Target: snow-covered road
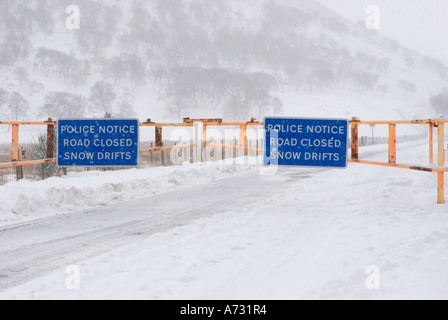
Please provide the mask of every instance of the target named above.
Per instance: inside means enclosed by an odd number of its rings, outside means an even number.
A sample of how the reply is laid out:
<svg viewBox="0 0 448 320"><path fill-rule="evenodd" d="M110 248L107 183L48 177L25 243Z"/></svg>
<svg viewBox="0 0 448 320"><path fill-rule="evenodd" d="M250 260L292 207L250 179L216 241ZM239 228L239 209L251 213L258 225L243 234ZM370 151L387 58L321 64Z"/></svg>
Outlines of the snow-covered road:
<svg viewBox="0 0 448 320"><path fill-rule="evenodd" d="M347 170L329 170L281 168L276 175L268 176L259 175L257 170L241 170L221 179L103 207L88 208L57 215L50 215L39 220L7 225L0 229L0 298L60 299L262 299L448 299L448 206L436 204L436 175L424 172L351 164ZM399 147L399 158L424 163L427 147L406 144ZM73 265L80 270L80 290L68 290L66 267ZM186 168L210 176L218 169L213 165ZM381 161L383 156L375 157L376 149L384 150L384 146L362 150L362 155ZM224 173L235 170L219 169Z"/></svg>
<svg viewBox="0 0 448 320"><path fill-rule="evenodd" d="M184 190L166 193L97 209L88 209L0 228L0 291L22 283L66 265L70 265L112 250L118 247L147 238L153 234L189 224L193 220L226 212L244 209L251 204L259 206L260 199L274 198L276 193L280 192L284 181L289 176L297 176L297 170L289 170L278 176L267 177L256 174L247 174L217 182L210 185L195 187ZM306 175L305 171L298 175Z"/></svg>

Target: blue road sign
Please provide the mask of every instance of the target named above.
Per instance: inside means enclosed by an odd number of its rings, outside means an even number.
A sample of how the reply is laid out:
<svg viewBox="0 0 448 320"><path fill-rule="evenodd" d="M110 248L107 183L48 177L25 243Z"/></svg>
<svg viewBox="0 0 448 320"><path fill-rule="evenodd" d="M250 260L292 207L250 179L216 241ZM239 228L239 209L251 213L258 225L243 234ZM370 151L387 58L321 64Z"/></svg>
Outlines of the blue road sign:
<svg viewBox="0 0 448 320"><path fill-rule="evenodd" d="M292 166L343 168L347 168L348 134L348 120L305 119L266 118L264 123L265 133L264 165Z"/></svg>
<svg viewBox="0 0 448 320"><path fill-rule="evenodd" d="M97 120L58 120L58 165L63 167L74 166L90 167L137 166L138 156L138 133L139 125L138 120L99 119Z"/></svg>

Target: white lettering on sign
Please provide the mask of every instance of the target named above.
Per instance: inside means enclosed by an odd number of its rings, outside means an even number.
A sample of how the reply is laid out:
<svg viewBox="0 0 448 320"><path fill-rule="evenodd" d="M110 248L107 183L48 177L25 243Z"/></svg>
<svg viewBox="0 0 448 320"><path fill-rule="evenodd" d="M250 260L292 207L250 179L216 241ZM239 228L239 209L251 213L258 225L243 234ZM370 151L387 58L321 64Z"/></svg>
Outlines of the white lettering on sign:
<svg viewBox="0 0 448 320"><path fill-rule="evenodd" d="M64 155L64 160L93 160L94 158L94 153L92 152L82 152L78 153L74 152L66 152Z"/></svg>
<svg viewBox="0 0 448 320"><path fill-rule="evenodd" d="M279 152L272 151L271 154L271 159L285 159L289 160L293 159L296 160L300 160L301 158L301 152L285 152L277 151Z"/></svg>
<svg viewBox="0 0 448 320"><path fill-rule="evenodd" d="M99 126L99 133L106 134L135 134L136 131L134 126Z"/></svg>
<svg viewBox="0 0 448 320"><path fill-rule="evenodd" d="M76 134L94 134L95 132L95 127L93 126L62 126L60 130L61 130L61 133Z"/></svg>
<svg viewBox="0 0 448 320"><path fill-rule="evenodd" d="M271 145L274 146L297 146L298 144L298 140L296 139L284 139L280 138L276 139L275 138L271 138Z"/></svg>
<svg viewBox="0 0 448 320"><path fill-rule="evenodd" d="M332 135L341 134L341 135L345 134L345 127L343 126L337 127L339 126L309 126L308 124L307 129L307 133L326 134L334 134Z"/></svg>
<svg viewBox="0 0 448 320"><path fill-rule="evenodd" d="M303 125L274 125L270 124L267 126L267 130L270 131L272 130L278 133L282 132L283 133L303 133Z"/></svg>
<svg viewBox="0 0 448 320"><path fill-rule="evenodd" d="M81 165L107 165L118 166L122 164L126 165L132 160L137 160L138 148L138 121L120 120L115 121L103 120L61 120L58 125L59 141L59 149L58 160L62 161L62 165L72 166ZM138 161L133 161L132 166Z"/></svg>
<svg viewBox="0 0 448 320"><path fill-rule="evenodd" d="M268 124L266 130L272 133L277 133L290 134L290 137L274 137L270 136L269 141L271 149L269 156L270 160L296 160L310 162L339 162L342 156L338 150L344 145L347 134L347 127L339 124L331 125L306 124L302 125L296 124ZM318 148L325 148L319 152ZM281 150L284 146L286 150Z"/></svg>
<svg viewBox="0 0 448 320"><path fill-rule="evenodd" d="M314 147L337 148L341 147L341 143L342 144L340 140L331 139L327 140L328 139L302 139L301 142L301 146L304 147Z"/></svg>
<svg viewBox="0 0 448 320"><path fill-rule="evenodd" d="M132 156L131 152L99 152L98 155L97 159L100 160L129 160L133 157Z"/></svg>
<svg viewBox="0 0 448 320"><path fill-rule="evenodd" d="M98 133L103 134L136 134L136 126L130 126L124 125L126 126L99 126L97 133L95 126L61 126L61 133L76 134L93 134Z"/></svg>
<svg viewBox="0 0 448 320"><path fill-rule="evenodd" d="M89 147L90 145L90 140L86 139L82 140L83 139L64 139L63 142L63 146L66 147Z"/></svg>
<svg viewBox="0 0 448 320"><path fill-rule="evenodd" d="M304 157L308 162L308 160L319 161L339 161L340 159L339 154L335 153L314 153L306 152Z"/></svg>
<svg viewBox="0 0 448 320"><path fill-rule="evenodd" d="M93 141L93 145L96 147L129 147L133 145L133 141L130 139L96 139Z"/></svg>
<svg viewBox="0 0 448 320"><path fill-rule="evenodd" d="M336 134L344 135L346 130L344 126L320 126L306 125L306 133L317 134L329 134L338 135ZM276 125L270 124L267 126L267 130L270 131L272 130L278 133L304 133L303 129L303 125Z"/></svg>

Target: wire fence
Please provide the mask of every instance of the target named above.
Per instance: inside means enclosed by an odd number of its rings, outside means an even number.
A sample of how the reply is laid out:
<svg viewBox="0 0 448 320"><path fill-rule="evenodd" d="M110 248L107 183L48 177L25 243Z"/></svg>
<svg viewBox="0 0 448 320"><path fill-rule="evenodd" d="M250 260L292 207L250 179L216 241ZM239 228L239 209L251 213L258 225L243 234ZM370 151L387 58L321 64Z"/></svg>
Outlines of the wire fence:
<svg viewBox="0 0 448 320"><path fill-rule="evenodd" d="M362 136L360 137L359 138L359 146L362 147L370 146L374 145L389 144L389 137L374 137ZM396 143L403 143L415 141L420 140L427 139L428 136L425 132L424 134L416 135L408 135L398 136L396 141L398 142Z"/></svg>

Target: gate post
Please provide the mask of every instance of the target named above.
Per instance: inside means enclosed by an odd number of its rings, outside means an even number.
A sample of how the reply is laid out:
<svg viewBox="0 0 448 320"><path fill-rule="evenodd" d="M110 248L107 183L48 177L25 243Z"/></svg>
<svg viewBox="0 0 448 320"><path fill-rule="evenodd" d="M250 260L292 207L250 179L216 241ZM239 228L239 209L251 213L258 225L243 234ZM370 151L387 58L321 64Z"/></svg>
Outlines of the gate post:
<svg viewBox="0 0 448 320"><path fill-rule="evenodd" d="M240 146L246 148L247 148L247 125L240 125Z"/></svg>
<svg viewBox="0 0 448 320"><path fill-rule="evenodd" d="M198 163L202 162L202 149L204 145L203 138L203 123L201 122L194 122L194 138L193 159L193 163Z"/></svg>
<svg viewBox="0 0 448 320"><path fill-rule="evenodd" d="M359 160L359 135L358 124L356 124L360 121L355 117L352 118L351 127L351 159L354 160Z"/></svg>
<svg viewBox="0 0 448 320"><path fill-rule="evenodd" d="M12 146L11 161L14 162L18 162L19 160L19 125L17 124L13 124L12 127Z"/></svg>
<svg viewBox="0 0 448 320"><path fill-rule="evenodd" d="M389 127L389 163L392 164L396 164L396 124L390 124Z"/></svg>
<svg viewBox="0 0 448 320"><path fill-rule="evenodd" d="M240 125L240 147L243 147L244 149L242 153L245 157L247 153L247 124L243 124L245 125Z"/></svg>
<svg viewBox="0 0 448 320"><path fill-rule="evenodd" d="M434 123L431 122L429 125L429 158L430 164L431 166L434 162Z"/></svg>
<svg viewBox="0 0 448 320"><path fill-rule="evenodd" d="M12 145L11 158L11 162L19 162L19 125L17 124L13 124L12 127ZM22 180L23 178L23 167L21 166L17 166L16 169L16 177L17 181Z"/></svg>
<svg viewBox="0 0 448 320"><path fill-rule="evenodd" d="M47 122L50 124L47 125L47 156L46 154L47 159L53 159L54 157L54 145L55 131L55 127L52 123L51 125L50 122L52 122L52 120L50 117Z"/></svg>
<svg viewBox="0 0 448 320"><path fill-rule="evenodd" d="M157 126L155 128L155 137L156 143L155 141L156 147L156 148L160 148L163 147L163 127ZM164 152L165 151L160 151L161 153L161 161L163 166L165 165Z"/></svg>
<svg viewBox="0 0 448 320"><path fill-rule="evenodd" d="M444 138L444 123L438 123L438 166L443 167L445 164L445 159ZM438 175L438 204L444 204L444 172L439 172Z"/></svg>

